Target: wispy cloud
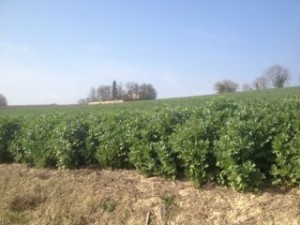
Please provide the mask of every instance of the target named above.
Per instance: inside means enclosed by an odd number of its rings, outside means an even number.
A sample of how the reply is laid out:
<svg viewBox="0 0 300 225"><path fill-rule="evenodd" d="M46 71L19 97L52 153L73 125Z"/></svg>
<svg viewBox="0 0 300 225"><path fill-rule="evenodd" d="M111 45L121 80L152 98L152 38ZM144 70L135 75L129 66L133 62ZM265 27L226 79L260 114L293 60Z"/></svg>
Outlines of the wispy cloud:
<svg viewBox="0 0 300 225"><path fill-rule="evenodd" d="M25 45L23 45L9 41L0 41L0 49L3 51L11 52L20 54L29 55L36 55L37 53L33 48Z"/></svg>

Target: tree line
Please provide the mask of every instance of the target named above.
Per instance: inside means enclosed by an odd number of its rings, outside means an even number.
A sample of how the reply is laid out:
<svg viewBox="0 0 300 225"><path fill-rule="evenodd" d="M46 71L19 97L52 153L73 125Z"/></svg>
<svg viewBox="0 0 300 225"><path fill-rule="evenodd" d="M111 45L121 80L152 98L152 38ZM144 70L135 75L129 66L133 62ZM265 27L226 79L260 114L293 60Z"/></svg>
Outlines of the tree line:
<svg viewBox="0 0 300 225"><path fill-rule="evenodd" d="M274 88L283 88L284 86L291 77L289 69L283 66L276 64L267 69L262 75L258 77L253 81L252 85L245 83L242 87L244 91L265 89L269 87L270 87L270 83ZM214 88L217 92L218 93L226 93L235 92L239 88L239 84L233 81L226 79L225 80L217 82L214 84Z"/></svg>
<svg viewBox="0 0 300 225"><path fill-rule="evenodd" d="M97 87L91 87L90 91L88 95L85 99L81 99L77 102L80 104L86 104L90 102L104 101L119 100L128 101L139 100L143 100L156 99L157 95L156 89L154 88L152 84L142 83L144 84L139 84L136 82L129 82L125 84L125 87L122 83L118 83L114 80L111 85L101 85Z"/></svg>

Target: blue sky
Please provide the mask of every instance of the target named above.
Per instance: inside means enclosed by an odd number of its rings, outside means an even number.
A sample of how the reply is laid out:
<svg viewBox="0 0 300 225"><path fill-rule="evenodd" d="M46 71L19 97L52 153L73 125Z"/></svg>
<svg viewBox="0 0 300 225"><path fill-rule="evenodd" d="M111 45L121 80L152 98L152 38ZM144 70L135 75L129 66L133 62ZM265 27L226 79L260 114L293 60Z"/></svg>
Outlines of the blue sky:
<svg viewBox="0 0 300 225"><path fill-rule="evenodd" d="M225 79L230 79L239 83L252 83L254 79L262 74L266 68L276 63L289 67L292 77L288 85L298 85L300 73L300 0L213 0L209 1L175 0L109 0L105 1L97 0L48 0L0 0L0 93L4 94L11 105L26 104L67 104L76 103L79 98L86 97L91 87L111 83L116 80L124 84L129 81L152 83L157 90L159 98L179 97L214 93L213 83Z"/></svg>

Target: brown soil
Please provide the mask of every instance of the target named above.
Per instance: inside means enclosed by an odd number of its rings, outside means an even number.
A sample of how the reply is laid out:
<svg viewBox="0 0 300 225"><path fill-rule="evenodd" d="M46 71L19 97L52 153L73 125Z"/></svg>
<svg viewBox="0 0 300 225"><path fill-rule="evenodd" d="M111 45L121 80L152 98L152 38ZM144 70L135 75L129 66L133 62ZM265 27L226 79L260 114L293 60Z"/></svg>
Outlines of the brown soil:
<svg viewBox="0 0 300 225"><path fill-rule="evenodd" d="M282 193L273 191L265 191L259 194L247 193L241 193L221 187L211 185L201 189L196 189L190 181L167 181L159 177L146 178L133 171L120 170L112 171L84 169L78 170L53 170L29 168L23 165L12 164L14 165L0 165L0 225L17 224L51 225L70 224L74 225L97 224L185 224L209 225L214 224L263 224L279 224L292 225L300 224L300 187Z"/></svg>

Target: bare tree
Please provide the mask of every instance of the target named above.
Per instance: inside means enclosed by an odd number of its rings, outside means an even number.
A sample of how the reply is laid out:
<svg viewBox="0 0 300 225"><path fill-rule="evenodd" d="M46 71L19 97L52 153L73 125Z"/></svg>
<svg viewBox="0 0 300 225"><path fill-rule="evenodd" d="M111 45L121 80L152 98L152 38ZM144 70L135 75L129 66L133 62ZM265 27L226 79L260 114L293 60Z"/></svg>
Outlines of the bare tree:
<svg viewBox="0 0 300 225"><path fill-rule="evenodd" d="M254 80L253 85L253 86L256 90L265 89L268 87L269 83L269 77L265 75L263 75L259 77Z"/></svg>
<svg viewBox="0 0 300 225"><path fill-rule="evenodd" d="M102 85L97 88L97 98L100 102L100 100L103 101L111 100L112 98L112 87L108 85Z"/></svg>
<svg viewBox="0 0 300 225"><path fill-rule="evenodd" d="M280 88L284 87L284 85L290 78L290 73L289 69L280 65L276 64L270 67L265 71L265 75L270 78L270 79L272 83L275 88Z"/></svg>
<svg viewBox="0 0 300 225"><path fill-rule="evenodd" d="M102 100L102 98L104 91L103 93L103 88L102 87L104 86L100 86L98 87L97 88L97 100L100 101Z"/></svg>
<svg viewBox="0 0 300 225"><path fill-rule="evenodd" d="M88 97L87 96L88 102L93 102L97 100L96 91L96 90L93 86L90 90Z"/></svg>
<svg viewBox="0 0 300 225"><path fill-rule="evenodd" d="M122 83L117 83L117 99L121 100L122 99L123 99L125 95L125 91L123 87Z"/></svg>
<svg viewBox="0 0 300 225"><path fill-rule="evenodd" d="M233 81L229 80L225 79L227 80L225 80L215 83L214 87L218 94L219 93L227 93L234 92L238 89L239 85L239 84Z"/></svg>
<svg viewBox="0 0 300 225"><path fill-rule="evenodd" d="M7 101L4 95L0 94L0 107L3 106L7 106Z"/></svg>
<svg viewBox="0 0 300 225"><path fill-rule="evenodd" d="M135 82L128 82L126 85L126 86L128 93L128 98L132 100L135 97L133 96L137 96L139 92L139 84Z"/></svg>
<svg viewBox="0 0 300 225"><path fill-rule="evenodd" d="M242 85L243 91L248 91L252 90L252 88L250 84L246 83L245 83Z"/></svg>
<svg viewBox="0 0 300 225"><path fill-rule="evenodd" d="M82 98L78 100L78 104L83 105L87 104L87 100L83 98Z"/></svg>
<svg viewBox="0 0 300 225"><path fill-rule="evenodd" d="M150 84L144 84L140 85L140 90L139 95L140 93L140 99L156 99L157 93L154 87Z"/></svg>
<svg viewBox="0 0 300 225"><path fill-rule="evenodd" d="M104 89L103 92L104 93L102 97L102 100L106 101L104 100L110 100L112 99L112 95L111 86L106 85L102 88Z"/></svg>

